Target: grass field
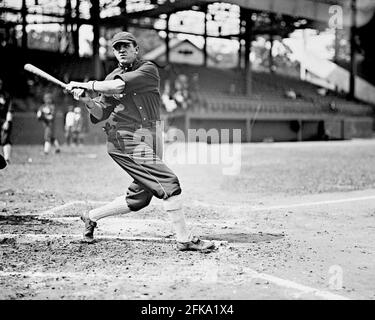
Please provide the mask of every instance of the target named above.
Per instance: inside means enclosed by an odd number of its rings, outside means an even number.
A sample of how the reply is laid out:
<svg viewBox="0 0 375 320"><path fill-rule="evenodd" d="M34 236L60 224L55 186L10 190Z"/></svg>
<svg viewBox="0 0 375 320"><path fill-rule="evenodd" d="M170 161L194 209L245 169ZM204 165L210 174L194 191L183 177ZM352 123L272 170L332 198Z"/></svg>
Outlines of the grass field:
<svg viewBox="0 0 375 320"><path fill-rule="evenodd" d="M85 146L81 148L63 149L61 154L43 156L41 146L15 146L11 165L0 172L0 299L284 299L375 299L375 140L354 140L353 141L243 144L241 148L241 169L238 175L224 175L221 164L176 164L170 165L179 177L183 188L184 209L190 225L197 235L218 241L218 249L210 254L176 251L170 226L166 215L161 208L161 201L155 198L149 207L140 212L104 219L99 222L98 239L94 244L81 243L82 224L78 217L81 212L124 193L131 180L109 157L104 146Z"/></svg>

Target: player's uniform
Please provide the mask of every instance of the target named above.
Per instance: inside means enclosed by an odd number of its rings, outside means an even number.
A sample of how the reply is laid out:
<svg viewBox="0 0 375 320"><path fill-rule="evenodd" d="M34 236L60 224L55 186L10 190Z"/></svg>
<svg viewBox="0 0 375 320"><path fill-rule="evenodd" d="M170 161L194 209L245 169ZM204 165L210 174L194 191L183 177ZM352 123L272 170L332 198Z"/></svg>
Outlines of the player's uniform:
<svg viewBox="0 0 375 320"><path fill-rule="evenodd" d="M83 118L79 107L76 107L73 120L72 131L72 138L73 142L77 145L81 143L82 141L81 134L83 127Z"/></svg>
<svg viewBox="0 0 375 320"><path fill-rule="evenodd" d="M44 104L39 108L37 112L37 116L38 120L42 121L42 122L44 126L44 141L52 143L56 140L55 135L55 106L52 104Z"/></svg>
<svg viewBox="0 0 375 320"><path fill-rule="evenodd" d="M67 145L70 145L72 141L73 137L73 130L75 113L72 111L68 111L65 118L65 136Z"/></svg>
<svg viewBox="0 0 375 320"><path fill-rule="evenodd" d="M7 130L3 130L3 124L5 123L8 111L9 113L13 112L12 107L11 99L9 94L1 89L0 94L0 144L3 146L9 144L10 146L11 142L12 122L10 120L9 125Z"/></svg>
<svg viewBox="0 0 375 320"><path fill-rule="evenodd" d="M160 130L160 108L161 100L159 90L160 79L157 67L151 62L136 60L132 67L125 69L120 66L107 76L105 80L122 79L125 83L124 93L111 96L101 95L95 99L102 104L103 112L103 118L97 119L91 115L91 122L96 123L107 119L104 128L107 135L107 149L109 154L117 164L125 170L134 180L127 190L126 201L130 210L137 211L148 205L154 195L160 199L167 199L172 196L180 194L181 190L179 181L175 174L165 164L162 160L162 136Z"/></svg>

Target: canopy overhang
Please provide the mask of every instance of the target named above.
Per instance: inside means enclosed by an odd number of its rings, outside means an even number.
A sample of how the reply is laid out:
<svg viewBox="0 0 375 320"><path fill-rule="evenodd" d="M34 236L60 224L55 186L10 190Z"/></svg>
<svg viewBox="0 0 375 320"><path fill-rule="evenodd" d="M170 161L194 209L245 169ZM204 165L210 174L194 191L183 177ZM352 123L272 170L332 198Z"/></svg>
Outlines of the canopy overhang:
<svg viewBox="0 0 375 320"><path fill-rule="evenodd" d="M342 24L345 28L351 26L351 8L352 0L225 0L224 2L238 5L244 8L275 13L304 18L322 23L333 24L342 21ZM360 27L366 24L370 20L374 13L375 5L375 1L371 0L356 0L356 9L357 13L356 18L356 25ZM212 3L212 0L202 0L202 2ZM342 18L340 15L342 12Z"/></svg>

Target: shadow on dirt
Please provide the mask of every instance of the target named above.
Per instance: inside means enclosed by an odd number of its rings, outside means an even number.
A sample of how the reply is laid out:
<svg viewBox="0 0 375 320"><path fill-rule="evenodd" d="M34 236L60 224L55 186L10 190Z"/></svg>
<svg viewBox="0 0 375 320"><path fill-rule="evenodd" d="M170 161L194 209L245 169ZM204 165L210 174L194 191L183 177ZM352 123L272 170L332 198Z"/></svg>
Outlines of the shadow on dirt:
<svg viewBox="0 0 375 320"><path fill-rule="evenodd" d="M61 224L58 222L52 221L48 219L39 218L32 215L24 215L20 216L14 215L0 215L0 225L30 225L51 224Z"/></svg>
<svg viewBox="0 0 375 320"><path fill-rule="evenodd" d="M285 237L285 235L284 234L262 233L225 233L221 234L210 234L205 236L204 238L208 240L227 241L230 243L248 243L269 242L281 239Z"/></svg>

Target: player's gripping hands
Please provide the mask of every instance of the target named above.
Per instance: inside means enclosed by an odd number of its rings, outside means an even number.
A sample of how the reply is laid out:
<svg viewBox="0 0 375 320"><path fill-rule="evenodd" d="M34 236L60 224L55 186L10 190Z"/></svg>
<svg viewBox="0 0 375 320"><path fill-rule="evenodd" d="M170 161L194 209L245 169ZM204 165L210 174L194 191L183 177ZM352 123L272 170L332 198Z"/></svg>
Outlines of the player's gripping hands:
<svg viewBox="0 0 375 320"><path fill-rule="evenodd" d="M66 85L66 90L72 94L75 100L78 100L84 103L86 107L91 114L98 119L101 119L103 114L102 107L99 101L95 101L93 98L99 93L93 89L93 83L96 81L82 82L77 82L73 81Z"/></svg>
<svg viewBox="0 0 375 320"><path fill-rule="evenodd" d="M90 82L94 82L93 81L87 82L80 82L72 81L66 86L66 90L72 94L75 100L79 100L85 103L88 103L92 98L91 94L92 95L93 92L92 88L92 84L90 87Z"/></svg>
<svg viewBox="0 0 375 320"><path fill-rule="evenodd" d="M75 98L82 100L81 97L85 97L84 93L88 93L90 95L94 94L95 96L99 93L106 95L110 95L123 93L125 88L125 82L120 79L112 79L114 80L94 81L82 82L78 82L72 81L66 86L66 90L72 93Z"/></svg>

